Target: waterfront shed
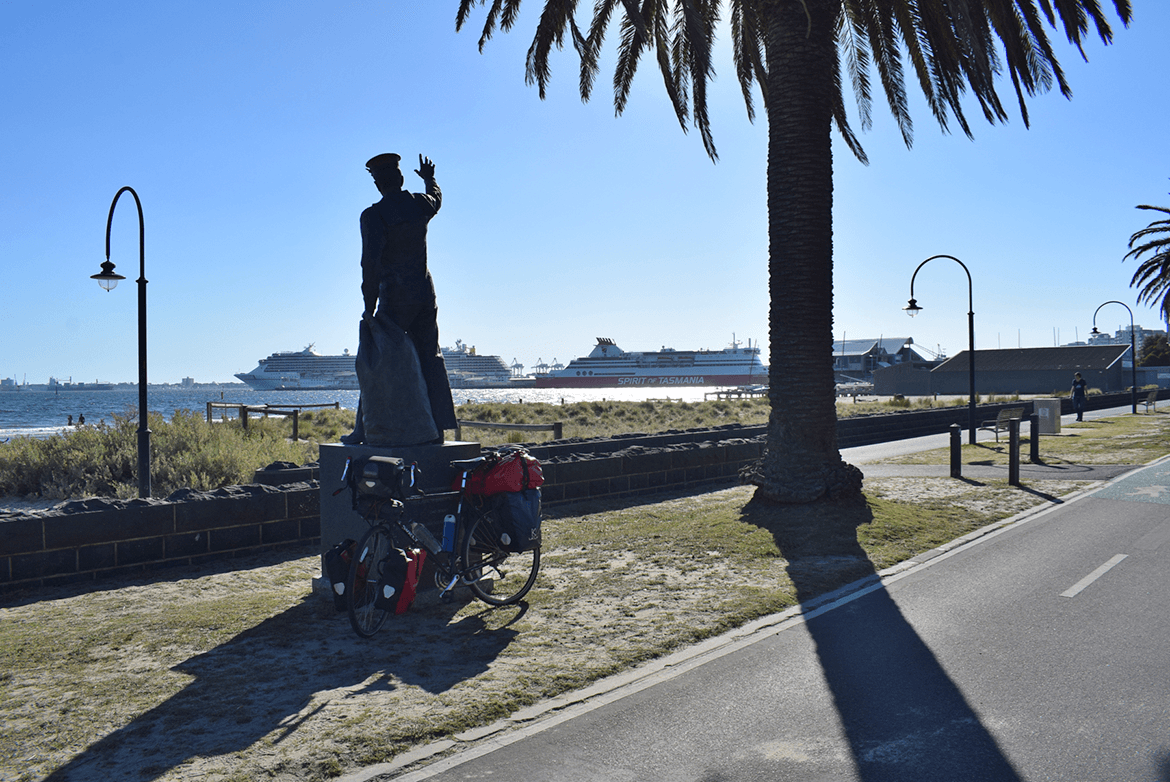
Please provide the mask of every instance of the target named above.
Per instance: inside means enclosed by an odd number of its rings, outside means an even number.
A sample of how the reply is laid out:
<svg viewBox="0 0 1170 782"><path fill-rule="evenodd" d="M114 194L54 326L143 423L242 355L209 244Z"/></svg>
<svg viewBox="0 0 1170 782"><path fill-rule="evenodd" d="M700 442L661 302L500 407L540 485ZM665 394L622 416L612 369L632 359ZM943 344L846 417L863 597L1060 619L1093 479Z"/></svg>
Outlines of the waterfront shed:
<svg viewBox="0 0 1170 782"><path fill-rule="evenodd" d="M1080 372L1090 387L1105 392L1124 391L1130 384L1129 345L1082 345L1076 346L982 350L975 350L976 391L980 394L1047 394L1069 391L1074 373ZM963 351L931 370L931 393L949 395L967 394L969 384L968 351Z"/></svg>

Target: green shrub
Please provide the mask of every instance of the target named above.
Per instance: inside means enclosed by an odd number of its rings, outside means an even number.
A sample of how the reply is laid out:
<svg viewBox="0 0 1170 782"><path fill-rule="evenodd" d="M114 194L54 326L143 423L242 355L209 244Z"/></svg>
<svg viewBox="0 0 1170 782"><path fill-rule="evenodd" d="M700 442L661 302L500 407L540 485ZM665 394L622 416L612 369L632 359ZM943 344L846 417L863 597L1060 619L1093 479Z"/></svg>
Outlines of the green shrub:
<svg viewBox="0 0 1170 782"><path fill-rule="evenodd" d="M278 419L251 419L246 431L235 421L207 423L199 413L177 410L168 422L158 413L151 413L147 421L151 434L151 479L153 496L164 497L181 488L210 489L251 482L255 471L275 461L303 463L317 459L317 441L290 441L291 423ZM137 496L137 419L135 415L114 416L112 421L43 439L17 438L0 447L0 495L53 499L65 499L92 496L127 498Z"/></svg>

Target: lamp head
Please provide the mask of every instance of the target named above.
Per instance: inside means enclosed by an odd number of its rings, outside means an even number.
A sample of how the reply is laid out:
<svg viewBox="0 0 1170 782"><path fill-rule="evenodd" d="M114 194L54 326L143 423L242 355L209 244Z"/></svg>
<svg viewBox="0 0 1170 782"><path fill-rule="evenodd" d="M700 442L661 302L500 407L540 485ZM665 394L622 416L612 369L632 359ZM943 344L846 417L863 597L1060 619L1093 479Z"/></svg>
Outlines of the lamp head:
<svg viewBox="0 0 1170 782"><path fill-rule="evenodd" d="M1094 326L1091 332L1091 335L1095 336L1099 336L1100 332L1096 326Z"/></svg>
<svg viewBox="0 0 1170 782"><path fill-rule="evenodd" d="M915 298L910 298L907 306L902 309L911 317L916 316L922 309L917 304Z"/></svg>
<svg viewBox="0 0 1170 782"><path fill-rule="evenodd" d="M115 264L107 260L101 264L102 272L99 274L91 275L91 279L97 280L100 286L108 292L112 290L117 285L118 281L125 279L125 277L114 272Z"/></svg>

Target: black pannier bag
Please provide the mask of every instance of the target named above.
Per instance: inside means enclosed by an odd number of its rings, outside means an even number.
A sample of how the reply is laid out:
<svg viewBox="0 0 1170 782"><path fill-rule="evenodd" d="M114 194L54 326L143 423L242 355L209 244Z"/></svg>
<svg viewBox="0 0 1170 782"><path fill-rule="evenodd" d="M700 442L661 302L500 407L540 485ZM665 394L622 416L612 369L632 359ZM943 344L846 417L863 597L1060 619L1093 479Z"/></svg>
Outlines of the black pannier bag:
<svg viewBox="0 0 1170 782"><path fill-rule="evenodd" d="M332 598L337 612L346 610L345 588L351 562L355 553L356 541L352 539L347 539L329 549L324 556L324 563L326 574L330 581Z"/></svg>
<svg viewBox="0 0 1170 782"><path fill-rule="evenodd" d="M380 573L378 579L374 604L376 608L387 611L393 611L397 608L407 577L408 564L406 553L399 549L392 549L380 565Z"/></svg>
<svg viewBox="0 0 1170 782"><path fill-rule="evenodd" d="M507 540L501 538L501 544L511 552L520 552L539 548L541 544L541 509L540 490L536 487L517 492L506 492L494 495L495 510L500 522L501 532L507 535Z"/></svg>

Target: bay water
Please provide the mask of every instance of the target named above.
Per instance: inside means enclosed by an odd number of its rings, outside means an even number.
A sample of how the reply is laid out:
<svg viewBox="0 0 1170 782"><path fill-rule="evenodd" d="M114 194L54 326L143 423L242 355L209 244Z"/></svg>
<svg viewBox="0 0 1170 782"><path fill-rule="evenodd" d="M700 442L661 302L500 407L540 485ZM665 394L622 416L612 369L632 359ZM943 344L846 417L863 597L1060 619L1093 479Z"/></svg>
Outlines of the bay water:
<svg viewBox="0 0 1170 782"><path fill-rule="evenodd" d="M112 390L25 391L21 390L0 392L0 441L13 437L46 437L71 430L69 416L75 428L83 414L87 426L111 421L115 414L137 418L139 402L137 387L122 386ZM355 410L358 402L359 391L257 391L242 385L190 387L161 385L147 387L147 408L169 420L176 410L206 412L207 402L255 405L339 404L342 408ZM542 403L557 404L605 400L638 401L658 399L693 402L702 400L715 389L707 387L671 387L668 394L661 389L635 388L592 389L547 389L525 388L452 389L456 406L469 402L490 403Z"/></svg>

